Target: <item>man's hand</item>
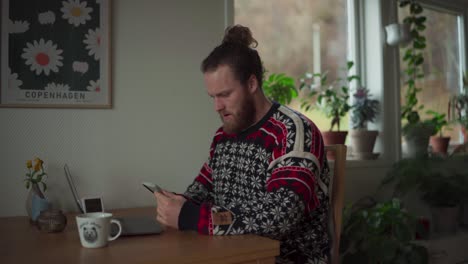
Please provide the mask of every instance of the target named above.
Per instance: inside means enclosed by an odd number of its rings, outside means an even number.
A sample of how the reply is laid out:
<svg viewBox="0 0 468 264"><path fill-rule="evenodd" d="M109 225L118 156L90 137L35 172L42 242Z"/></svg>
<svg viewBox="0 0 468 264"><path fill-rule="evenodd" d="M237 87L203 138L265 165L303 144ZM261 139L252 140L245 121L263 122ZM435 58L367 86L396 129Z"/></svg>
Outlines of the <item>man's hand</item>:
<svg viewBox="0 0 468 264"><path fill-rule="evenodd" d="M183 196L174 194L170 192L164 190L161 192L154 192L157 202L157 221L164 225L172 227L178 229L178 220L181 209L186 200Z"/></svg>

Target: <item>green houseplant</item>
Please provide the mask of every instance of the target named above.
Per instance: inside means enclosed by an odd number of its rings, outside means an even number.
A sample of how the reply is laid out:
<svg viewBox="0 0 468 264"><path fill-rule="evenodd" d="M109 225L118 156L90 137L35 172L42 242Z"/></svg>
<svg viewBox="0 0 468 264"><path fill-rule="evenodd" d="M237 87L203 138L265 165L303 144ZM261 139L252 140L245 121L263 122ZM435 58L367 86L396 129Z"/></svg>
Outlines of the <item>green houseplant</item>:
<svg viewBox="0 0 468 264"><path fill-rule="evenodd" d="M279 102L281 104L285 105L290 103L292 99L297 98L298 94L295 84L295 79L283 73L272 73L263 81L262 88L266 96L272 100Z"/></svg>
<svg viewBox="0 0 468 264"><path fill-rule="evenodd" d="M350 74L350 71L354 64L352 61L348 61L346 67L346 78L342 79L340 78L329 83L327 76L327 72L323 73L314 73L316 74L306 73L305 75L300 81L300 90L307 89L307 98L310 99L317 96L315 106L331 120L329 131L325 132L321 132L324 138L325 144L344 144L346 138L347 132L340 130L340 124L341 118L345 116L351 108L349 104L349 85L354 80L359 80L359 76ZM304 100L301 104L301 108L305 109L306 111L313 107L311 100ZM320 81L318 85L313 81L318 77ZM336 125L338 131L332 131Z"/></svg>
<svg viewBox="0 0 468 264"><path fill-rule="evenodd" d="M413 242L416 231L417 232L424 235L425 230L420 222L403 208L400 200L395 198L389 201L378 203L371 197L365 197L354 205L345 207L343 217L343 230L340 245L340 253L343 264L352 263L377 263L381 264L392 263L428 263L428 253L425 247Z"/></svg>
<svg viewBox="0 0 468 264"><path fill-rule="evenodd" d="M416 0L400 0L400 8L409 8L409 15L404 18L404 23L410 24L411 42L404 50L403 62L407 65L404 72L406 78L405 83L406 86L405 99L401 109L401 117L404 123L402 131L408 148L407 152L411 156L427 155L427 149L429 142L429 137L435 133L435 129L432 123L428 120L421 120L419 111L423 109L425 105L420 105L418 100L417 95L421 90L417 85L417 80L424 77L422 66L424 62L423 52L426 46L426 39L423 34L426 27L426 18L423 14L423 8Z"/></svg>
<svg viewBox="0 0 468 264"><path fill-rule="evenodd" d="M403 159L395 163L382 181L382 186L392 183L394 187L394 194L397 196L403 196L408 193L417 191L424 202L428 204L431 210L434 230L444 232L453 232L456 227L458 208L462 201L466 196L466 192L468 184L468 172L464 168L468 162L468 156L462 156L442 157L438 156L430 157L425 157L421 156L416 158Z"/></svg>
<svg viewBox="0 0 468 264"><path fill-rule="evenodd" d="M353 95L354 100L351 106L351 118L353 130L350 131L352 151L354 156L360 159L372 159L378 157L373 152L376 138L378 134L378 130L368 130L367 125L370 122L374 122L376 117L379 112L379 108L380 104L378 100L370 98L371 96L365 87L358 87Z"/></svg>
<svg viewBox="0 0 468 264"><path fill-rule="evenodd" d="M29 160L26 162L26 166L28 170L26 174L26 178L24 180L26 189L30 189L31 188L33 192L39 196L40 198L44 198L45 197L43 192L47 191L47 186L44 180L47 175L47 174L44 169L43 165L43 161L39 158L35 158L34 163L34 167L33 165L33 161ZM40 187L40 185L42 187L42 191Z"/></svg>
<svg viewBox="0 0 468 264"><path fill-rule="evenodd" d="M378 100L372 99L368 89L364 87L358 87L353 95L354 99L354 102L351 107L352 111L351 121L353 125L353 129L367 129L367 122L374 122L376 117L379 112L379 108L380 104Z"/></svg>

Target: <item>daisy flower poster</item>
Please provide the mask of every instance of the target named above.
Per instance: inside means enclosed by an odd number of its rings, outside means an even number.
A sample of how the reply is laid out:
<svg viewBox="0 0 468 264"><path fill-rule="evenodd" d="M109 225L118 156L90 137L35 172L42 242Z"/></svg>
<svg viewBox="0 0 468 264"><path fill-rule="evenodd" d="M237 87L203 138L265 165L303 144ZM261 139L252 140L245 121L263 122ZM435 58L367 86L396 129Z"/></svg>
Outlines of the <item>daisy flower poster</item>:
<svg viewBox="0 0 468 264"><path fill-rule="evenodd" d="M1 0L1 8L0 107L45 107L68 108L112 108L112 95L110 69L110 0L43 0L39 1L21 0Z"/></svg>

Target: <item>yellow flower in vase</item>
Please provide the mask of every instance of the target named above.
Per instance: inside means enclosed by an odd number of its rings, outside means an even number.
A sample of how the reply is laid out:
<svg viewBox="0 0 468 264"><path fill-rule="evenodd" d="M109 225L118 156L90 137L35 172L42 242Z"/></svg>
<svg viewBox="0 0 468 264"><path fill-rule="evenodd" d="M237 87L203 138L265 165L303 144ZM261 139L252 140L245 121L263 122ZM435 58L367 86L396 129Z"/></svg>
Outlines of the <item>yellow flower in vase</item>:
<svg viewBox="0 0 468 264"><path fill-rule="evenodd" d="M43 192L45 192L47 188L47 186L45 182L44 181L46 175L47 177L47 173L44 170L43 166L44 162L39 158L35 158L34 161L34 165L33 167L33 163L30 159L26 162L26 166L28 170L28 173L26 173L25 185L27 189L32 188L40 198L44 198L44 196ZM42 186L42 191L41 189L39 186Z"/></svg>
<svg viewBox="0 0 468 264"><path fill-rule="evenodd" d="M37 172L42 169L43 171L43 161L41 159L37 158L33 161L35 161L34 171Z"/></svg>

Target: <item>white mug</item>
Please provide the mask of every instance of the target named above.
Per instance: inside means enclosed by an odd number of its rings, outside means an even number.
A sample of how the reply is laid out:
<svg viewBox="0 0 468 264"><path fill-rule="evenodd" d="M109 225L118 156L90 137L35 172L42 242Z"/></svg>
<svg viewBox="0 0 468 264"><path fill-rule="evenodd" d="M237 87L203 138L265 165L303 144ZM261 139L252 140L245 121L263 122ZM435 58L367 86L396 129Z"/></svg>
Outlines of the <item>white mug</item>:
<svg viewBox="0 0 468 264"><path fill-rule="evenodd" d="M76 216L76 220L80 239L82 246L86 248L97 248L106 246L108 242L114 240L120 236L122 229L120 222L118 220L112 219L112 213L96 212L94 213L89 213L78 215ZM118 233L114 236L110 236L111 228L111 224L116 224L119 228Z"/></svg>

